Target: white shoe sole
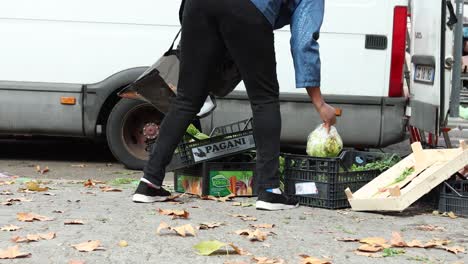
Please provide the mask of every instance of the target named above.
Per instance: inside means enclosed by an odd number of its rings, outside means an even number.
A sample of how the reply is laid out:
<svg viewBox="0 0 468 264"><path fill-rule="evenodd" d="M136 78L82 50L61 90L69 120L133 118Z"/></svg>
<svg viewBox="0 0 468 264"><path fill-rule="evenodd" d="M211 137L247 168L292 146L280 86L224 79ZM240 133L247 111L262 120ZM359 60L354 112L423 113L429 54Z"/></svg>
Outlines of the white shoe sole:
<svg viewBox="0 0 468 264"><path fill-rule="evenodd" d="M140 203L149 203L160 202L165 201L167 197L159 196L148 196L140 194L134 194L132 200L133 202Z"/></svg>
<svg viewBox="0 0 468 264"><path fill-rule="evenodd" d="M290 205L274 203L270 203L262 201L257 201L256 204L256 209L263 210L276 211L280 210L284 210L293 209L299 207L299 204L294 205Z"/></svg>

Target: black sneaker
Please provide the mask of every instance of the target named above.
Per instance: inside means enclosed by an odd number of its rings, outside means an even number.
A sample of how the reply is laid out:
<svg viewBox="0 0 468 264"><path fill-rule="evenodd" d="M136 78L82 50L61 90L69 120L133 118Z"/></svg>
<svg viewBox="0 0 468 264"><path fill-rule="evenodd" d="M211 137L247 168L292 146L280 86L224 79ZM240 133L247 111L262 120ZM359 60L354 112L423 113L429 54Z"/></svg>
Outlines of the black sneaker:
<svg viewBox="0 0 468 264"><path fill-rule="evenodd" d="M159 202L164 201L167 197L171 195L171 193L163 188L161 187L158 189L150 187L147 183L143 182L140 182L133 196L133 202L140 203L148 203Z"/></svg>
<svg viewBox="0 0 468 264"><path fill-rule="evenodd" d="M256 209L263 210L267 210L271 211L282 210L297 208L299 205L298 201L283 194L277 194L265 191L261 191L258 196L258 199L256 203Z"/></svg>

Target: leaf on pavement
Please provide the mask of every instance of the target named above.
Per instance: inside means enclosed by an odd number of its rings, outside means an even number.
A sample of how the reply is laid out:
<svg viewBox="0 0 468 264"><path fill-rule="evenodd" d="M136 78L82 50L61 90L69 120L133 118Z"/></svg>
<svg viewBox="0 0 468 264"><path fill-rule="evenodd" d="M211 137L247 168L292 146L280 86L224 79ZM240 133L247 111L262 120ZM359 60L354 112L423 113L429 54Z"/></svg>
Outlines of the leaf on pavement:
<svg viewBox="0 0 468 264"><path fill-rule="evenodd" d="M384 257L380 254L376 253L362 252L357 250L353 252L358 256L362 256L374 258L380 258Z"/></svg>
<svg viewBox="0 0 468 264"><path fill-rule="evenodd" d="M89 241L73 245L71 246L73 247L79 251L82 252L89 252L97 250L105 250L102 246L101 248L101 243L99 240L95 240L93 241L91 240Z"/></svg>
<svg viewBox="0 0 468 264"><path fill-rule="evenodd" d="M407 242L407 246L413 248L425 248L425 246L421 241L417 240L412 240L414 241Z"/></svg>
<svg viewBox="0 0 468 264"><path fill-rule="evenodd" d="M358 249L358 251L364 252L368 252L373 253L381 251L384 249L382 246L374 244L362 244Z"/></svg>
<svg viewBox="0 0 468 264"><path fill-rule="evenodd" d="M234 245L233 243L229 243L229 246L231 246L237 254L241 255L242 256L250 255L252 254L247 251Z"/></svg>
<svg viewBox="0 0 468 264"><path fill-rule="evenodd" d="M273 224L259 224L253 225L255 224L250 224L251 227L255 228L259 228L270 229L275 227L275 225Z"/></svg>
<svg viewBox="0 0 468 264"><path fill-rule="evenodd" d="M337 241L344 242L359 242L360 240L361 239L351 238L340 238L336 239Z"/></svg>
<svg viewBox="0 0 468 264"><path fill-rule="evenodd" d="M431 248L444 246L448 245L451 241L449 240L445 240L435 239L428 242L423 246L426 248Z"/></svg>
<svg viewBox="0 0 468 264"><path fill-rule="evenodd" d="M109 186L102 186L98 187L100 188L102 192L122 192L122 190L120 189L113 188Z"/></svg>
<svg viewBox="0 0 468 264"><path fill-rule="evenodd" d="M286 263L283 259L277 258L259 257L254 257L252 260L256 262L258 264L284 264Z"/></svg>
<svg viewBox="0 0 468 264"><path fill-rule="evenodd" d="M53 213L59 213L60 214L64 212L61 210L54 210Z"/></svg>
<svg viewBox="0 0 468 264"><path fill-rule="evenodd" d="M164 215L172 216L173 217L172 219L180 218L184 218L185 219L189 218L190 213L184 210L170 210L158 209L159 214Z"/></svg>
<svg viewBox="0 0 468 264"><path fill-rule="evenodd" d="M387 241L383 238L379 237L367 237L369 238L364 238L359 240L360 243L363 243L371 245L385 245Z"/></svg>
<svg viewBox="0 0 468 264"><path fill-rule="evenodd" d="M49 218L45 216L37 215L39 214L21 212L19 213L17 213L17 219L20 221L24 222L43 221L52 221L53 219L54 218Z"/></svg>
<svg viewBox="0 0 468 264"><path fill-rule="evenodd" d="M465 248L458 246L450 247L442 246L441 248L449 252L456 254L460 253L464 253L465 252Z"/></svg>
<svg viewBox="0 0 468 264"><path fill-rule="evenodd" d="M119 247L127 247L128 246L128 242L124 240L120 240L118 244Z"/></svg>
<svg viewBox="0 0 468 264"><path fill-rule="evenodd" d="M70 264L85 264L85 262L83 261L75 260L71 260L67 263Z"/></svg>
<svg viewBox="0 0 468 264"><path fill-rule="evenodd" d="M223 248L226 248L227 244L216 240L212 240L214 241L203 241L195 245L194 248L197 252L197 254L205 256L208 256Z"/></svg>
<svg viewBox="0 0 468 264"><path fill-rule="evenodd" d="M83 184L84 186L85 187L92 187L96 185L91 179L86 180Z"/></svg>
<svg viewBox="0 0 468 264"><path fill-rule="evenodd" d="M421 226L417 226L416 229L423 231L445 231L445 228L433 225L419 225Z"/></svg>
<svg viewBox="0 0 468 264"><path fill-rule="evenodd" d="M236 195L231 193L227 196L223 197L218 197L220 198L213 196L200 196L200 199L205 200L211 200L221 202L227 202L227 201L232 199L236 197Z"/></svg>
<svg viewBox="0 0 468 264"><path fill-rule="evenodd" d="M396 247L406 247L408 246L406 242L403 239L400 233L398 232L392 232L392 237L390 241L391 245L391 246Z"/></svg>
<svg viewBox="0 0 468 264"><path fill-rule="evenodd" d="M55 234L54 232L49 232L51 233L37 234L29 234L25 237L15 236L11 238L11 241L16 243L31 242L36 242L40 240L49 240L54 239L56 235Z"/></svg>
<svg viewBox="0 0 468 264"><path fill-rule="evenodd" d="M2 227L1 228L0 230L3 231L15 231L20 229L22 228L14 225L9 224L11 225L6 225Z"/></svg>
<svg viewBox="0 0 468 264"><path fill-rule="evenodd" d="M31 199L21 198L12 198L5 201L10 202L29 202L33 201Z"/></svg>
<svg viewBox="0 0 468 264"><path fill-rule="evenodd" d="M223 223L202 223L196 228L200 230L215 229L213 228L219 227L225 224Z"/></svg>
<svg viewBox="0 0 468 264"><path fill-rule="evenodd" d="M15 183L15 181L0 181L0 186L3 185L11 185Z"/></svg>
<svg viewBox="0 0 468 264"><path fill-rule="evenodd" d="M80 168L84 168L88 165L82 164L72 164L71 167Z"/></svg>
<svg viewBox="0 0 468 264"><path fill-rule="evenodd" d="M13 193L9 191L5 190L4 190L0 192L0 195L13 195Z"/></svg>
<svg viewBox="0 0 468 264"><path fill-rule="evenodd" d="M172 227L167 224L168 223L162 222L161 222L157 230L157 234L160 235L162 230L167 230L174 231L180 236L185 237L188 235L194 236L196 235L195 230L190 224L185 225L176 227Z"/></svg>
<svg viewBox="0 0 468 264"><path fill-rule="evenodd" d="M259 242L265 241L268 235L268 233L263 232L258 229L257 229L253 231L251 230L239 230L235 232L237 234L243 236L248 236L248 239L252 241L261 241Z"/></svg>
<svg viewBox="0 0 468 264"><path fill-rule="evenodd" d="M49 170L48 166L44 167L46 168L41 169L41 168L38 164L36 167L36 172L41 173L39 174L44 174L50 171Z"/></svg>
<svg viewBox="0 0 468 264"><path fill-rule="evenodd" d="M20 252L18 244L17 246L9 247L5 250L0 250L0 259L9 259L22 258L26 258L31 257L31 255L30 253L26 253Z"/></svg>
<svg viewBox="0 0 468 264"><path fill-rule="evenodd" d="M306 255L300 255L301 259L302 258L300 263L303 264L331 264L333 263L329 260L324 260L313 257Z"/></svg>
<svg viewBox="0 0 468 264"><path fill-rule="evenodd" d="M241 220L246 221L257 221L257 218L253 217L244 217L242 218L241 219Z"/></svg>
<svg viewBox="0 0 468 264"><path fill-rule="evenodd" d="M34 181L29 181L25 183L26 187L26 190L34 192L44 192L49 190L49 188L47 187L41 187L40 184Z"/></svg>
<svg viewBox="0 0 468 264"><path fill-rule="evenodd" d="M457 216L452 212L449 212L448 214L447 212L447 216L452 219L455 219L459 217Z"/></svg>
<svg viewBox="0 0 468 264"><path fill-rule="evenodd" d="M64 225L82 225L85 223L81 220L71 220L70 221L66 221L65 220Z"/></svg>

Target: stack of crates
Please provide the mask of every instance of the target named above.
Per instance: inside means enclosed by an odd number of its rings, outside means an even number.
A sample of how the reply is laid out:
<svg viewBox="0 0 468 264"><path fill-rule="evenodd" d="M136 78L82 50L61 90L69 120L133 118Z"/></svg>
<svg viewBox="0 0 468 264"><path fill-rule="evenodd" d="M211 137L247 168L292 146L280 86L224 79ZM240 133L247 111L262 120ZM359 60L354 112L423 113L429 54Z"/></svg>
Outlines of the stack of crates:
<svg viewBox="0 0 468 264"><path fill-rule="evenodd" d="M210 135L210 139L200 140L194 140L180 143L174 154L173 158L167 169L169 171L174 171L174 183L176 192L193 194L202 196L206 195L219 196L226 196L232 193L238 196L255 196L257 193L256 186L255 163L248 153L255 149L255 144L252 127L252 119L248 119L242 121L215 128Z"/></svg>

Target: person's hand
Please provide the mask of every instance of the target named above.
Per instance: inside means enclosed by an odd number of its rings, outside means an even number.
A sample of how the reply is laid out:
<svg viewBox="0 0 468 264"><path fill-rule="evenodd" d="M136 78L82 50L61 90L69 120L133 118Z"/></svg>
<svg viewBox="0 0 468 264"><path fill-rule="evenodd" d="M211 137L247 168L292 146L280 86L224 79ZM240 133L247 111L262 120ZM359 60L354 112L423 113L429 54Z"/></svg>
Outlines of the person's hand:
<svg viewBox="0 0 468 264"><path fill-rule="evenodd" d="M334 108L326 103L324 103L318 107L317 110L320 116L320 117L324 123L324 126L327 130L329 132L332 125L336 124L336 113L335 108Z"/></svg>

